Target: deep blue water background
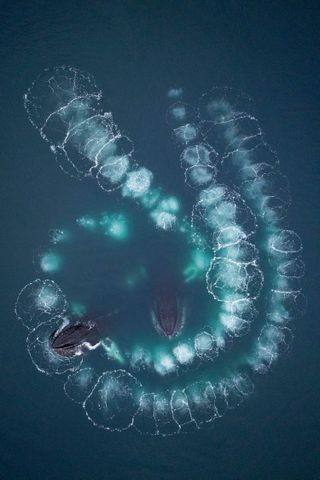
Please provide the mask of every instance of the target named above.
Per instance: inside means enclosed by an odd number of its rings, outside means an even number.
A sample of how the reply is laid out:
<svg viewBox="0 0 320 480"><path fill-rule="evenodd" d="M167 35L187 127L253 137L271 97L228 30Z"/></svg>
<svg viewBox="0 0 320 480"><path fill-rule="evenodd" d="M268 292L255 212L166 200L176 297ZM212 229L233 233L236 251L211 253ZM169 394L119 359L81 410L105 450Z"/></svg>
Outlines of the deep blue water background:
<svg viewBox="0 0 320 480"><path fill-rule="evenodd" d="M151 1L66 1L62 2L24 1L1 2L0 62L1 100L1 239L2 269L0 341L1 393L0 479L58 479L227 479L316 480L320 478L319 365L319 180L320 128L319 113L319 8L315 2ZM229 85L244 90L256 100L257 112L269 142L278 151L283 171L290 179L293 202L291 221L303 240L307 267L305 289L310 303L306 316L295 325L295 340L289 353L268 375L258 379L255 394L238 409L231 413L211 431L185 437L163 438L140 437L132 433L112 434L91 427L81 411L66 398L55 381L36 372L26 352L24 330L13 316L13 306L18 290L33 278L32 251L52 226L88 209L100 208L108 199L92 184L81 184L66 177L59 171L47 146L28 122L21 99L30 84L43 68L67 63L91 72L104 92L106 108L111 107L116 120L135 142L137 153L142 162L154 169L166 163L169 170L158 169L171 190L178 188L181 173L168 145L164 120L165 93L171 85L183 85L193 100L213 85Z"/></svg>

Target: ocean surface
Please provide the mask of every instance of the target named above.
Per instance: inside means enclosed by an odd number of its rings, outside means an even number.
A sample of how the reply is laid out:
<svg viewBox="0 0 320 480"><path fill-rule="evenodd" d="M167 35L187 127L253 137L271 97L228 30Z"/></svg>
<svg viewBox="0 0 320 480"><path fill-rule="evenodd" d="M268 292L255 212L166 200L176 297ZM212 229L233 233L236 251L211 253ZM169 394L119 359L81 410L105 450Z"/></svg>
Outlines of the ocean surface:
<svg viewBox="0 0 320 480"><path fill-rule="evenodd" d="M320 123L319 7L316 2L156 1L68 1L63 2L23 1L2 2L0 42L1 173L1 269L2 273L0 339L1 388L0 479L25 480L77 479L134 480L212 480L320 480L319 349L319 277ZM117 204L114 196L109 197L92 182L79 182L63 174L46 144L29 122L23 104L23 96L34 80L44 69L68 64L91 73L103 92L103 110L113 112L116 121L135 144L136 155L142 164L153 171L166 190L189 198L181 181L182 172L165 123L168 89L181 86L192 103L213 86L229 86L246 92L255 102L255 114L261 123L266 139L278 153L282 171L289 179L291 190L290 224L302 239L306 269L303 289L308 301L306 314L291 325L294 337L290 348L266 375L256 376L254 393L240 407L231 411L210 430L169 437L142 436L133 431L114 433L93 427L82 412L62 392L61 381L36 371L26 349L26 331L14 316L14 306L19 290L37 276L33 263L34 250L44 245L50 228L69 224L81 215L99 212ZM80 252L90 270L90 250L88 245ZM158 263L162 265L163 255L159 254ZM67 280L72 288L72 274Z"/></svg>

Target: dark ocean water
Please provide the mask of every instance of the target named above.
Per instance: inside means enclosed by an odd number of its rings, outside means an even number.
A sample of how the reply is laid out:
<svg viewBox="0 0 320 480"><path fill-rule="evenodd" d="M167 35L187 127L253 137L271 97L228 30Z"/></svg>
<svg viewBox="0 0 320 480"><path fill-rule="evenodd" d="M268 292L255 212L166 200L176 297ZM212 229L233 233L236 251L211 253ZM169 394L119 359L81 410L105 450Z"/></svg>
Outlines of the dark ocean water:
<svg viewBox="0 0 320 480"><path fill-rule="evenodd" d="M2 297L0 345L1 381L1 452L0 479L58 479L148 479L313 480L320 479L319 364L319 204L320 194L319 87L319 9L315 2L271 2L155 1L30 2L15 1L1 4L0 54L1 58L1 141L2 162L1 209ZM238 409L229 413L212 431L170 438L141 437L133 433L113 434L93 428L82 414L61 392L58 382L35 371L25 348L25 332L13 315L14 301L21 288L35 277L32 262L32 250L41 245L49 229L88 211L95 211L106 204L106 195L90 183L73 181L60 172L48 148L28 121L21 97L35 78L44 68L62 64L76 66L93 74L104 93L104 107L113 111L117 121L133 140L141 162L155 171L170 192L179 189L181 173L169 145L164 119L166 106L165 94L172 85L182 85L193 101L213 85L229 86L242 89L255 99L257 115L263 126L267 140L278 152L283 171L290 179L292 200L291 223L302 239L307 270L304 287L308 300L307 314L294 325L295 338L290 350L268 374L257 379L255 393Z"/></svg>

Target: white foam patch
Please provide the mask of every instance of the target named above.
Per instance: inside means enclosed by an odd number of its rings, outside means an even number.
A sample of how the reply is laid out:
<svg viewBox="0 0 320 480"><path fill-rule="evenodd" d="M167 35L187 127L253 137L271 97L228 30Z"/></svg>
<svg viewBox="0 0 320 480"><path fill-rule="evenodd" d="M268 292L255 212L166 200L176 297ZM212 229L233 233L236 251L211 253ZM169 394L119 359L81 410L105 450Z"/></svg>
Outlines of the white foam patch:
<svg viewBox="0 0 320 480"><path fill-rule="evenodd" d="M173 353L177 360L180 364L184 365L192 363L193 359L194 359L195 353L192 347L187 344L181 344L177 345L173 350Z"/></svg>
<svg viewBox="0 0 320 480"><path fill-rule="evenodd" d="M156 372L160 374L162 376L169 374L175 371L177 366L173 356L169 354L161 354L157 360L156 360L154 365Z"/></svg>
<svg viewBox="0 0 320 480"><path fill-rule="evenodd" d="M123 195L126 196L139 197L147 193L152 183L153 175L151 171L143 167L138 169L129 173L128 173L126 182L123 188Z"/></svg>

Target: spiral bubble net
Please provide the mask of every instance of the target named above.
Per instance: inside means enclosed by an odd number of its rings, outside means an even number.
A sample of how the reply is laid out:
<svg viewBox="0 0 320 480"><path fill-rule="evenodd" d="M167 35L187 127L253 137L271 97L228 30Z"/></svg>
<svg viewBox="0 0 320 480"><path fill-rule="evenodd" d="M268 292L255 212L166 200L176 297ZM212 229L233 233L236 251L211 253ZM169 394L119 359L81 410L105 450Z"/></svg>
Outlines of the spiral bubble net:
<svg viewBox="0 0 320 480"><path fill-rule="evenodd" d="M278 158L265 140L260 124L255 117L253 101L240 91L228 88L215 88L201 96L196 105L186 104L181 87L168 90L166 120L180 166L183 190L189 190L194 199L191 211L187 212L180 194L169 195L156 181L154 173L136 160L133 141L122 134L111 113L102 111L102 94L91 75L72 67L59 67L46 71L37 78L24 97L24 104L30 121L50 147L60 168L75 179L95 178L98 188L122 199L120 208L76 218L72 226L51 229L47 246L35 251L34 264L40 278L26 285L18 296L15 308L16 316L28 330L27 349L38 370L50 375L66 375L64 390L68 397L82 407L90 422L99 427L113 431L132 429L152 435L169 435L211 428L228 410L236 407L253 392L254 376L268 371L290 343L293 321L303 315L305 302L301 289L304 267L300 237L290 228L288 217L290 202L288 181L280 171ZM127 265L135 256L134 241L143 242L130 211L130 204L141 210L153 236L165 235L184 246L187 253L179 265L180 280L194 300L181 306L181 321L170 341L155 334L156 341L148 342L148 336L132 331L132 335L105 335L93 349L88 345L70 357L59 356L51 347L52 333L68 325L72 317L82 318L89 311L86 301L64 294L64 277L72 250L85 234L87 245L104 237L107 261L112 260L115 250L108 256L108 250L119 248L119 253L128 250ZM139 295L137 288L148 283L148 266L133 263L132 269L118 280L114 277L115 288L134 299ZM150 322L157 329L157 317L150 315Z"/></svg>

